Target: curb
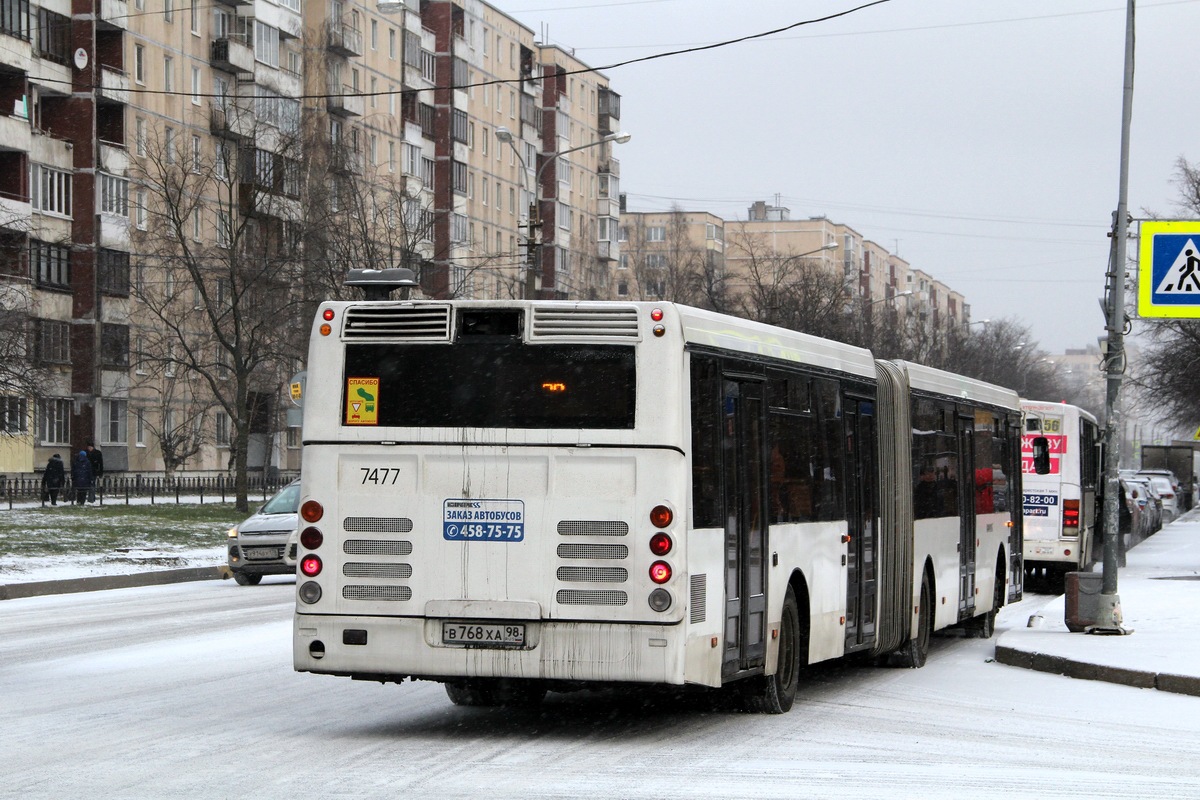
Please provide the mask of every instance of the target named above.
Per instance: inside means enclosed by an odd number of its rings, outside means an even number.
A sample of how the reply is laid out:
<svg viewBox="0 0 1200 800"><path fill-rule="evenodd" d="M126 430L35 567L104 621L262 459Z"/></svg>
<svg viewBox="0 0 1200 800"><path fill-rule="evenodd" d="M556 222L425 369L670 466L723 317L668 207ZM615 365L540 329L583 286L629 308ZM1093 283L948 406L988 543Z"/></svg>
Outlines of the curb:
<svg viewBox="0 0 1200 800"><path fill-rule="evenodd" d="M227 566L216 566L154 571L130 574L8 584L0 585L0 601L4 600L47 595L96 591L178 583L202 580L225 579L232 577Z"/></svg>
<svg viewBox="0 0 1200 800"><path fill-rule="evenodd" d="M1099 665L1076 661L1060 656L1020 650L1009 647L996 646L994 659L1001 664L1082 679L1102 681L1139 688L1152 688L1157 690L1200 697L1200 678Z"/></svg>

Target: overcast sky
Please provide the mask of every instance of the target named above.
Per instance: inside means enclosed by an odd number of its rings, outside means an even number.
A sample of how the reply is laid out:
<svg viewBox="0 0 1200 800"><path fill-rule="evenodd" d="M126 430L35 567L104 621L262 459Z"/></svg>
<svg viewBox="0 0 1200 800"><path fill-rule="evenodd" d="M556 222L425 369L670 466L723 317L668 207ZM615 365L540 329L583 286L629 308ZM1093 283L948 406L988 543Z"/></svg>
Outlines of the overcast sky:
<svg viewBox="0 0 1200 800"><path fill-rule="evenodd" d="M1097 342L1105 324L1097 302L1103 292L1111 215L1118 201L1125 11L1124 0L891 0L835 19L803 26L762 39L605 70L615 91L622 95L622 125L634 138L616 151L630 211L653 211L678 206L744 220L752 200L779 201L797 219L821 215L846 224L965 295L974 319L1013 317L1028 325L1042 347L1053 352ZM493 0L497 6L596 68L662 52L737 38L852 9L870 0ZM1138 4L1129 206L1135 218L1146 208L1168 217L1176 210L1175 163L1180 156L1200 162L1200 111L1193 80L1200 72L1200 0L1144 0Z"/></svg>

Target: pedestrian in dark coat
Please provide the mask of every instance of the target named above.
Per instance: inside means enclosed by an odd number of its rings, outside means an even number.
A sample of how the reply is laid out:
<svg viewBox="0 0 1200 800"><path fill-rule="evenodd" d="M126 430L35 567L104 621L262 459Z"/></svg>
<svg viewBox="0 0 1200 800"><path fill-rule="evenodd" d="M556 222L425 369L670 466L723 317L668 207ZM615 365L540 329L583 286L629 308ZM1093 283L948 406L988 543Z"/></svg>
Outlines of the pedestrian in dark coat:
<svg viewBox="0 0 1200 800"><path fill-rule="evenodd" d="M75 493L75 503L81 506L85 503L89 492L93 485L93 480L91 464L86 451L81 450L73 461L71 470L72 482Z"/></svg>
<svg viewBox="0 0 1200 800"><path fill-rule="evenodd" d="M104 471L103 455L100 449L94 446L93 442L89 440L86 446L86 451L92 470L93 485L88 495L88 502L94 502L96 498L95 489L101 485L101 481Z"/></svg>
<svg viewBox="0 0 1200 800"><path fill-rule="evenodd" d="M60 455L56 453L51 456L42 475L43 500L49 499L52 505L57 505L57 497L65 482L65 467Z"/></svg>

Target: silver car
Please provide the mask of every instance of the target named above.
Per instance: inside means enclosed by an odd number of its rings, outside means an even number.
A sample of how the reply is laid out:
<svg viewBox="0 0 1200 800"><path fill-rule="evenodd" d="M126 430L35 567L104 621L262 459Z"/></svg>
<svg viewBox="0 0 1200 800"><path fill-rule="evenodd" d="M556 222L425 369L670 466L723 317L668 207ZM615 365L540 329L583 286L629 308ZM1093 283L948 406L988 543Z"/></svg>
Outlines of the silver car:
<svg viewBox="0 0 1200 800"><path fill-rule="evenodd" d="M1164 525L1178 518L1180 512L1178 499L1176 493L1177 487L1168 474L1153 472L1143 472L1138 474L1148 478L1162 498L1164 514Z"/></svg>
<svg viewBox="0 0 1200 800"><path fill-rule="evenodd" d="M296 480L286 486L265 503L259 511L228 531L227 550L228 566L238 585L257 585L265 574L295 574L294 560L290 566L285 559L289 536L295 533L298 522L297 510L300 492L300 481Z"/></svg>

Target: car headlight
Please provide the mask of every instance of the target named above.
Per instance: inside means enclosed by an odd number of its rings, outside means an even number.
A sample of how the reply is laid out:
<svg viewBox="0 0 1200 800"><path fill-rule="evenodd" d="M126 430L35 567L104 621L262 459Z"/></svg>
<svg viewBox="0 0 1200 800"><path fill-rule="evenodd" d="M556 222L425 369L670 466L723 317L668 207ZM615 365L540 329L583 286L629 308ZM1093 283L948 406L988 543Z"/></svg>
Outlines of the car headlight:
<svg viewBox="0 0 1200 800"><path fill-rule="evenodd" d="M237 538L238 534L238 528L239 527L235 526L227 530L227 538Z"/></svg>

